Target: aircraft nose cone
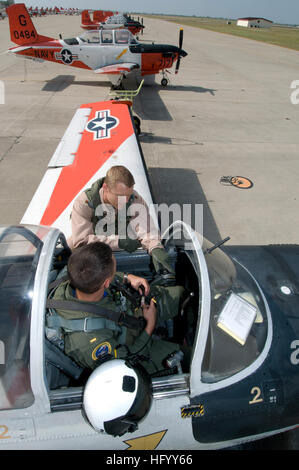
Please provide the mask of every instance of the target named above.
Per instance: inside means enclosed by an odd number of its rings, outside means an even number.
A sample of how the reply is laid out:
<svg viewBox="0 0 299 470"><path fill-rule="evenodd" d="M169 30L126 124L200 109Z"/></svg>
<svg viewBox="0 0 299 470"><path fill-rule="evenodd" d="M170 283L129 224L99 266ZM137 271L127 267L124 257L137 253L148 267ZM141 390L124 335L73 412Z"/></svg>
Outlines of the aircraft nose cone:
<svg viewBox="0 0 299 470"><path fill-rule="evenodd" d="M180 52L181 57L186 57L188 54L186 51L182 50Z"/></svg>

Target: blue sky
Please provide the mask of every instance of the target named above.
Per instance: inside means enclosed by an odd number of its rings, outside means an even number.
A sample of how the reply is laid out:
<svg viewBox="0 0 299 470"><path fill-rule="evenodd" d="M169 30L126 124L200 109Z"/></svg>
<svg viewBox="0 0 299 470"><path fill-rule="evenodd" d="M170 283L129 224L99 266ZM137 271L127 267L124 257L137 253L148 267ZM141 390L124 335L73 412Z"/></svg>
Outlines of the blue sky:
<svg viewBox="0 0 299 470"><path fill-rule="evenodd" d="M278 23L295 24L299 24L299 0L193 0L126 0L125 2L122 0L24 0L27 6L57 6L95 9L107 9L133 12L156 13L183 14L188 15L234 18L250 16L258 16L266 18Z"/></svg>

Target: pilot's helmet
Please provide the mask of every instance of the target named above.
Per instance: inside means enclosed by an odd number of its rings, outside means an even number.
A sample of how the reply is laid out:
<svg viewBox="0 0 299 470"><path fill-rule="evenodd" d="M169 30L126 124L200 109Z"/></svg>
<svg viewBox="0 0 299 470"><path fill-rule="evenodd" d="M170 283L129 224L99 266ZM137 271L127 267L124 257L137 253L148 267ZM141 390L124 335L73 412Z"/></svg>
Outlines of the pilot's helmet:
<svg viewBox="0 0 299 470"><path fill-rule="evenodd" d="M88 420L95 430L115 436L120 436L128 432L133 432L138 428L137 424L146 414L149 409L152 398L150 380L148 374L140 367L131 367L126 361L119 359L111 359L97 367L90 376L85 387L83 401L83 409Z"/></svg>

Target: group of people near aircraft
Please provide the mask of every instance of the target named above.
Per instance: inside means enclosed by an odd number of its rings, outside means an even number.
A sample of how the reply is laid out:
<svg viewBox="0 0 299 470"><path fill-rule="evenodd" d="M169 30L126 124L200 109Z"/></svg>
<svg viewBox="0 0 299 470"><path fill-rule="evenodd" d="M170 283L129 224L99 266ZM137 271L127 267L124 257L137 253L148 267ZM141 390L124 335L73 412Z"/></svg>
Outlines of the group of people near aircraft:
<svg viewBox="0 0 299 470"><path fill-rule="evenodd" d="M183 286L173 285L164 287L154 282L151 286L146 279L129 273L118 272L114 255L115 250L124 250L131 253L142 247L150 254L156 273L163 271L174 275L174 269L167 253L162 244L158 230L154 229L148 207L143 199L134 188L134 177L126 167L118 165L110 168L104 178L98 180L89 188L81 193L74 201L71 217L72 234L67 243L72 251L67 268L67 277L62 276L60 281L50 293L51 300L63 302L55 310L51 308L47 320L47 327L51 330L58 329L60 343L65 353L83 367L94 369L109 355L115 358L126 358L138 355L140 363L151 375L165 369L165 359L181 349L178 344L155 337L154 333L156 326L176 316L184 293ZM128 285L149 300L138 307L122 294ZM125 320L120 323L106 316L107 311L119 312L129 319L136 318L142 320L133 324ZM84 311L86 304L96 306L100 315ZM138 218L138 224L133 223L140 211L140 207L144 208L144 215ZM119 220L125 221L125 230L120 233ZM77 303L74 311L69 301Z"/></svg>

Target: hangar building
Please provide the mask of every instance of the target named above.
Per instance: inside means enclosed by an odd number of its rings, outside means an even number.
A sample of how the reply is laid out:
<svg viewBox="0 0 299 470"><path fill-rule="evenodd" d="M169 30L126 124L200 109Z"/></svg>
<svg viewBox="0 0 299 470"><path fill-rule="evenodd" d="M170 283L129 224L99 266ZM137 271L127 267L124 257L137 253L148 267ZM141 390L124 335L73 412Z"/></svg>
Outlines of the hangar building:
<svg viewBox="0 0 299 470"><path fill-rule="evenodd" d="M239 18L237 21L237 26L239 26L251 28L268 28L272 26L273 22L264 18L248 17L246 18Z"/></svg>

